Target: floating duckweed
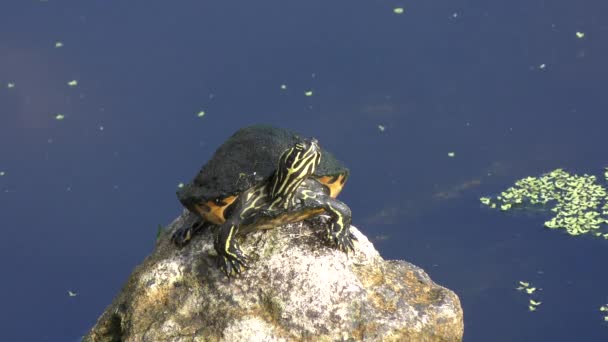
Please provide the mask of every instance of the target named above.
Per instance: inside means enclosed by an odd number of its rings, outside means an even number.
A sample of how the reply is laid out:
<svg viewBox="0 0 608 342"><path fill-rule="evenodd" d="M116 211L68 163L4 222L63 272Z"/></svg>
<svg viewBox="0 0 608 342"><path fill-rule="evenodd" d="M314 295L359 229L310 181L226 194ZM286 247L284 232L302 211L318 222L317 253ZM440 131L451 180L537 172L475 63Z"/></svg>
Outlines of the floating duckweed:
<svg viewBox="0 0 608 342"><path fill-rule="evenodd" d="M285 84L281 84L280 89L282 90L286 90L287 89L287 85Z"/></svg>
<svg viewBox="0 0 608 342"><path fill-rule="evenodd" d="M404 12L404 8L398 7L396 8L394 8L393 11L395 14L403 14Z"/></svg>
<svg viewBox="0 0 608 342"><path fill-rule="evenodd" d="M378 125L378 128L380 132L384 132L386 129L386 127L382 125Z"/></svg>
<svg viewBox="0 0 608 342"><path fill-rule="evenodd" d="M526 290L524 291L529 295L531 295L536 292L537 288L531 286L531 283L523 281L519 281L519 285L521 285L516 288L518 291ZM531 298L530 297L528 307L529 311L536 311L536 307L542 304L542 302L541 301L537 301Z"/></svg>
<svg viewBox="0 0 608 342"><path fill-rule="evenodd" d="M184 183L182 183L180 182L177 187L181 189L182 188L184 187Z"/></svg>
<svg viewBox="0 0 608 342"><path fill-rule="evenodd" d="M72 80L67 83L67 84L72 87L74 87L78 85L78 81L76 80Z"/></svg>
<svg viewBox="0 0 608 342"><path fill-rule="evenodd" d="M448 152L448 156L451 157L455 157L455 152Z"/></svg>
<svg viewBox="0 0 608 342"><path fill-rule="evenodd" d="M205 111L201 111L197 113L197 115L199 118L204 116L205 115Z"/></svg>
<svg viewBox="0 0 608 342"><path fill-rule="evenodd" d="M66 117L62 114L56 114L55 117L56 120L62 120Z"/></svg>
<svg viewBox="0 0 608 342"><path fill-rule="evenodd" d="M483 197L479 200L485 205L505 211L515 208L524 208L534 205L548 206L550 203L553 207L549 210L557 214L544 223L545 227L552 229L565 229L568 234L575 236L590 233L597 236L604 236L603 233L597 234L604 224L608 223L606 216L608 216L608 191L597 183L596 177L592 175L572 175L561 169L557 169L540 177L527 177L516 181L514 186L502 192L493 199L488 197ZM605 175L608 180L608 168Z"/></svg>
<svg viewBox="0 0 608 342"><path fill-rule="evenodd" d="M4 171L0 171L0 177L3 176L5 176L6 173Z"/></svg>
<svg viewBox="0 0 608 342"><path fill-rule="evenodd" d="M67 293L69 297L74 297L78 295L77 293L69 290L68 289Z"/></svg>
<svg viewBox="0 0 608 342"><path fill-rule="evenodd" d="M309 97L313 95L313 91L311 90L305 92L305 96Z"/></svg>
<svg viewBox="0 0 608 342"><path fill-rule="evenodd" d="M58 40L55 44L55 48L59 48L63 47L63 43L59 41Z"/></svg>
<svg viewBox="0 0 608 342"><path fill-rule="evenodd" d="M608 304L604 304L606 305L602 305L599 309L600 311L605 313L608 312ZM603 320L606 322L608 322L608 314L604 314Z"/></svg>
<svg viewBox="0 0 608 342"><path fill-rule="evenodd" d="M585 33L583 32L577 31L576 33L576 37L580 39L584 38L585 37Z"/></svg>
<svg viewBox="0 0 608 342"><path fill-rule="evenodd" d="M7 88L8 88L10 89L15 87L15 83L9 82L7 84Z"/></svg>

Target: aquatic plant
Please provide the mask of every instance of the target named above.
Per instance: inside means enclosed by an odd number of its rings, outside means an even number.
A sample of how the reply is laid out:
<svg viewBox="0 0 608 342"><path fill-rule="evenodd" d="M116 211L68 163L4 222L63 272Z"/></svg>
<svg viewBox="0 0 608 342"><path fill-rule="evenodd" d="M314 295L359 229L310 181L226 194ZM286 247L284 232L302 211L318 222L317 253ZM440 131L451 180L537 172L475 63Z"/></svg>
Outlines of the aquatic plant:
<svg viewBox="0 0 608 342"><path fill-rule="evenodd" d="M479 199L485 205L505 211L517 208L524 208L532 206L548 206L555 205L549 210L555 213L554 217L544 223L545 227L553 229L564 228L569 235L578 235L590 233L596 236L601 236L608 239L608 233L603 233L601 228L608 222L608 192L606 188L597 183L596 176L585 174L581 176L571 174L561 169L557 169L538 177L527 177L516 181L514 186L502 192L497 197L483 197ZM608 167L604 175L608 180Z"/></svg>

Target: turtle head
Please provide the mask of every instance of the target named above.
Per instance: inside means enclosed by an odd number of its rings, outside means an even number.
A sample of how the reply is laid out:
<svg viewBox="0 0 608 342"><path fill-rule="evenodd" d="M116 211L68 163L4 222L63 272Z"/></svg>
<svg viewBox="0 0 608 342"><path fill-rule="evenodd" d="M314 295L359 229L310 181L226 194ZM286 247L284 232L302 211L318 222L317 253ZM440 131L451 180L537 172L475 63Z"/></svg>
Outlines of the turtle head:
<svg viewBox="0 0 608 342"><path fill-rule="evenodd" d="M299 141L289 148L285 150L279 159L276 170L271 183L270 194L273 199L281 198L286 200L291 198L297 188L305 179L313 174L321 159L321 149L317 140L313 139L304 139Z"/></svg>

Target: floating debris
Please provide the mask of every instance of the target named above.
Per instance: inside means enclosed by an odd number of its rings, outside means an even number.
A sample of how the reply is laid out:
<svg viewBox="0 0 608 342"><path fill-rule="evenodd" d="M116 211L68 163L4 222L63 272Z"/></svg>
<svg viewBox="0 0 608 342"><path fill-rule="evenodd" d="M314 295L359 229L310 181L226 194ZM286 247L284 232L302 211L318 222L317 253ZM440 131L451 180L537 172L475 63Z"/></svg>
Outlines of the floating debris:
<svg viewBox="0 0 608 342"><path fill-rule="evenodd" d="M184 183L182 183L180 182L177 187L181 189L182 188L184 187Z"/></svg>
<svg viewBox="0 0 608 342"><path fill-rule="evenodd" d="M604 315L603 320L606 322L608 322L608 313L607 315L608 309L608 304L604 304L606 305L603 305L598 309L602 312L604 312Z"/></svg>
<svg viewBox="0 0 608 342"><path fill-rule="evenodd" d="M7 84L7 88L10 89L15 87L15 83L9 82Z"/></svg>
<svg viewBox="0 0 608 342"><path fill-rule="evenodd" d="M7 175L6 174L4 171L0 171L0 177L3 176Z"/></svg>
<svg viewBox="0 0 608 342"><path fill-rule="evenodd" d="M384 132L386 129L386 127L382 125L379 125L377 126L380 132Z"/></svg>
<svg viewBox="0 0 608 342"><path fill-rule="evenodd" d="M281 90L286 90L287 89L287 85L285 84L281 84L280 87Z"/></svg>
<svg viewBox="0 0 608 342"><path fill-rule="evenodd" d="M62 114L56 114L55 117L56 120L62 120L66 117Z"/></svg>
<svg viewBox="0 0 608 342"><path fill-rule="evenodd" d="M525 291L529 295L533 294L537 289L536 287L532 287L530 282L520 281L519 282L519 286L515 289L519 291ZM528 307L529 311L535 311L537 310L537 306L541 305L543 303L541 301L537 301L531 298L530 297Z"/></svg>
<svg viewBox="0 0 608 342"><path fill-rule="evenodd" d="M313 95L313 91L311 90L305 92L305 96L309 97Z"/></svg>
<svg viewBox="0 0 608 342"><path fill-rule="evenodd" d="M201 118L202 117L205 115L205 111L201 111L197 113L197 117Z"/></svg>
<svg viewBox="0 0 608 342"><path fill-rule="evenodd" d="M447 156L452 158L455 157L455 152L448 152Z"/></svg>
<svg viewBox="0 0 608 342"><path fill-rule="evenodd" d="M69 86L74 87L78 85L78 81L76 80L72 80L67 83L68 85Z"/></svg>
<svg viewBox="0 0 608 342"><path fill-rule="evenodd" d="M67 293L69 297L76 297L78 294L75 292L71 292L73 291L68 290Z"/></svg>
<svg viewBox="0 0 608 342"><path fill-rule="evenodd" d="M585 33L580 31L577 31L576 33L576 37L580 39L584 38L585 37Z"/></svg>
<svg viewBox="0 0 608 342"><path fill-rule="evenodd" d="M597 232L608 223L608 190L596 183L596 177L591 175L572 175L561 169L557 169L540 177L527 177L516 181L514 186L502 192L493 199L488 201L488 197L481 197L481 202L486 205L498 204L501 210L505 211L513 208L524 209L532 207L555 205L549 210L557 214L544 223L545 227L553 229L563 229L569 234L575 236L588 233L598 236ZM600 233L603 238L608 233ZM608 177L608 171L604 174Z"/></svg>
<svg viewBox="0 0 608 342"><path fill-rule="evenodd" d="M59 41L57 41L54 46L56 47L54 48L59 48L63 47L63 43Z"/></svg>
<svg viewBox="0 0 608 342"><path fill-rule="evenodd" d="M546 68L546 64L542 63L544 64L540 64L538 68L542 70L544 70Z"/></svg>
<svg viewBox="0 0 608 342"><path fill-rule="evenodd" d="M403 14L404 12L404 8L400 7L396 7L398 8L394 8L393 11L396 14Z"/></svg>

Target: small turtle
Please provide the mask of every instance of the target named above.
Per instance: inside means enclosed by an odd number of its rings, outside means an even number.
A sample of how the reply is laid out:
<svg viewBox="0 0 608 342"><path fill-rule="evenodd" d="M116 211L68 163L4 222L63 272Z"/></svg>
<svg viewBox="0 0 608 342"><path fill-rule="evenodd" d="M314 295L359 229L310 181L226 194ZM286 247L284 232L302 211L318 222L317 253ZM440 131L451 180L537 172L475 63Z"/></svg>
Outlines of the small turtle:
<svg viewBox="0 0 608 342"><path fill-rule="evenodd" d="M289 131L268 126L256 125L241 129L219 147L209 162L204 165L193 181L179 189L177 193L180 202L190 211L198 215L202 219L193 225L180 228L172 236L172 241L180 247L185 245L196 233L209 226L214 229L214 247L218 254L218 265L229 277L233 272L240 273L242 268L248 266L249 259L240 249L235 237L255 230L270 229L325 213L331 217L327 230L326 239L337 248L346 252L353 249L354 235L350 232L351 212L348 206L336 199L348 177L348 170L329 153L321 149L316 139L303 139Z"/></svg>

